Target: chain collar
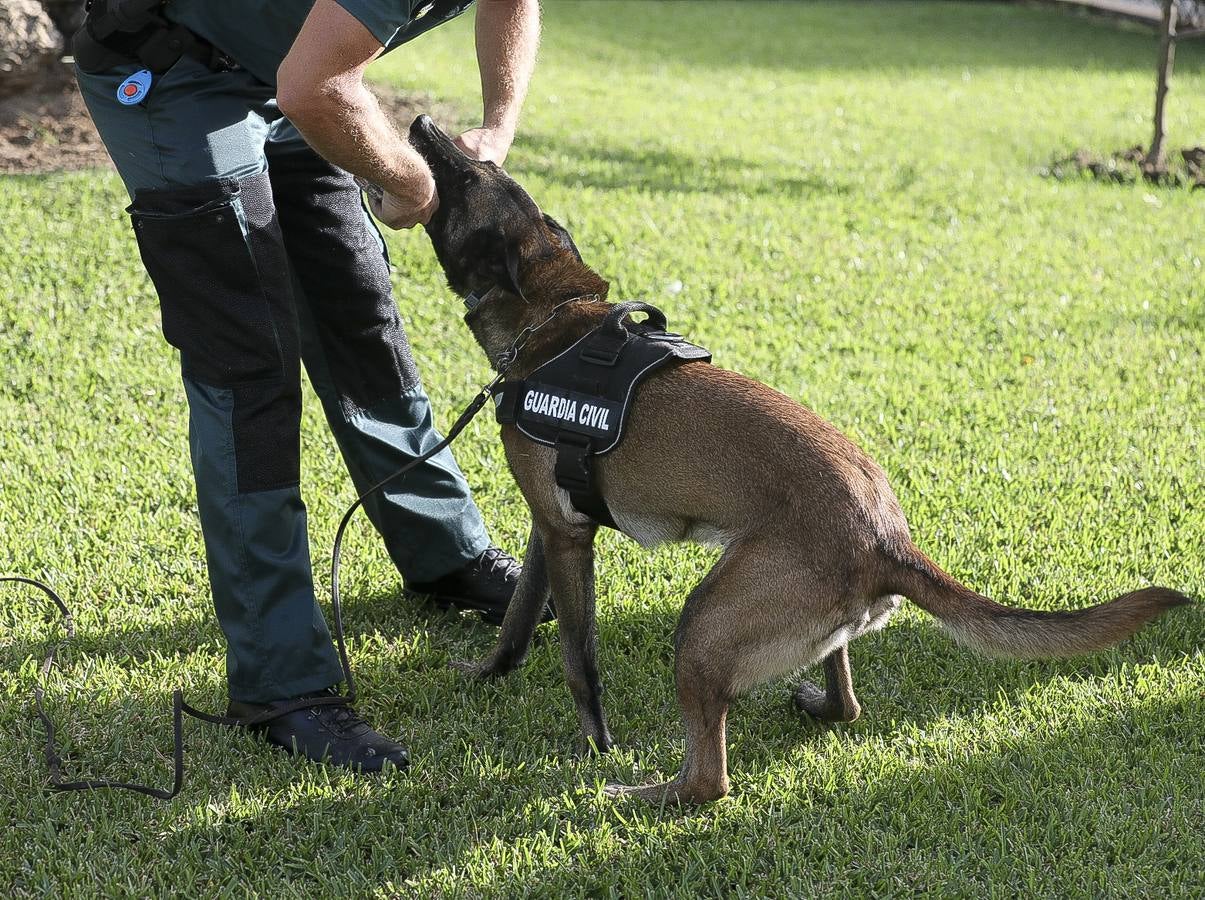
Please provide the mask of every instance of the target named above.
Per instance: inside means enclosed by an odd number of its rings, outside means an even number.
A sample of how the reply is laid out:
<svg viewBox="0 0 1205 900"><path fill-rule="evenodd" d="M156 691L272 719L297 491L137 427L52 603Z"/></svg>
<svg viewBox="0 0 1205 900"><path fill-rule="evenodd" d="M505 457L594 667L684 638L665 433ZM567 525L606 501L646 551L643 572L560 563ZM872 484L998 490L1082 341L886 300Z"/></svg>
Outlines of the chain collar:
<svg viewBox="0 0 1205 900"><path fill-rule="evenodd" d="M520 352L534 333L538 331L552 321L559 313L562 308L572 303L579 302L601 302L602 298L598 293L574 296L554 306L547 317L537 324L527 326L519 332L510 348L498 357L496 365L499 376L503 375L516 360ZM488 291L481 301L490 295Z"/></svg>

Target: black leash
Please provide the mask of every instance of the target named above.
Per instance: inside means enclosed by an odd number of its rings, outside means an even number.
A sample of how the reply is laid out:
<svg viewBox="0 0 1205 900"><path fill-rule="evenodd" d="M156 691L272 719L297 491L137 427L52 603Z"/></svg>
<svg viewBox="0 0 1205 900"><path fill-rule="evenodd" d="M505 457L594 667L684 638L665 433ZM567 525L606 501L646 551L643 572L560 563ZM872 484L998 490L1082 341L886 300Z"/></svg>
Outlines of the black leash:
<svg viewBox="0 0 1205 900"><path fill-rule="evenodd" d="M332 547L331 576L332 607L336 644L347 689L345 694L306 698L274 706L256 715L242 718L216 715L199 710L185 702L180 688L173 691L173 739L174 781L170 791L139 784L96 779L69 782L62 779L62 761L55 738L56 728L45 709L43 686L64 642L54 643L44 659L34 693L36 712L46 731L45 755L50 777L49 791L62 792L108 789L126 790L165 800L175 798L182 788L184 776L183 713L215 725L247 727L261 724L298 710L324 705L350 705L357 697L344 635L339 579L343 537L350 520L368 497L448 447L488 402L531 335L552 321L564 306L581 300L600 301L598 295L585 295L568 299L554 306L547 317L538 324L524 328L497 361L495 377L482 388L460 415L443 439L427 451L365 491L349 506L339 525ZM47 585L34 579L16 576L0 576L0 583L10 582L33 586L47 595L60 612L64 624L65 642L75 637L74 619L66 603Z"/></svg>
<svg viewBox="0 0 1205 900"><path fill-rule="evenodd" d="M15 576L0 576L0 581L28 585L41 590L57 607L63 622L65 640L53 644L42 662L34 692L36 713L46 732L45 755L50 778L49 791L62 792L114 789L126 790L165 800L175 798L182 789L185 769L183 737L183 713L215 725L248 727L261 724L297 710L322 705L350 705L357 697L344 635L339 579L343 537L354 514L368 497L446 448L464 429L490 399L505 373L504 367L492 381L481 390L464 410L443 439L430 449L361 494L346 511L337 530L332 550L331 587L335 637L347 690L345 694L306 698L275 706L253 716L241 718L216 715L199 710L185 702L181 689L173 691L173 739L174 781L170 791L140 784L99 779L65 781L62 776L62 761L56 739L56 727L45 708L44 684L56 662L59 649L75 637L74 619L67 605L52 588L35 579ZM511 352L512 356L521 345L517 339Z"/></svg>
<svg viewBox="0 0 1205 900"><path fill-rule="evenodd" d="M180 689L173 692L174 780L172 789L168 791L140 784L94 779L70 782L62 778L62 763L55 738L56 730L53 721L45 710L43 685L55 663L57 654L63 642L52 645L40 668L40 676L34 688L36 714L45 728L46 740L44 751L50 778L50 790L60 792L104 789L123 789L166 800L174 798L182 787L184 768L182 733L182 711L184 706ZM74 619L65 602L48 586L34 579L5 575L0 581L30 585L45 593L58 609L62 617L66 642L75 637Z"/></svg>

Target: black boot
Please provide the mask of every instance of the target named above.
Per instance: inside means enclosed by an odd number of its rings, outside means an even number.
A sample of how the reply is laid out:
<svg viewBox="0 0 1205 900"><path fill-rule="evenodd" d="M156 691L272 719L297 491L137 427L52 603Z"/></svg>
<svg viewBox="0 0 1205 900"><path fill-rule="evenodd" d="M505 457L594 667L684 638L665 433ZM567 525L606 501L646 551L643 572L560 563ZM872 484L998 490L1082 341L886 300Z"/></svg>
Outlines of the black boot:
<svg viewBox="0 0 1205 900"><path fill-rule="evenodd" d="M452 607L462 610L476 610L487 624L500 625L511 600L521 571L521 566L512 556L495 547L491 547L459 569L432 582L411 582L406 585L408 594L427 598L443 608ZM547 622L555 618L555 612L547 605L540 621Z"/></svg>
<svg viewBox="0 0 1205 900"><path fill-rule="evenodd" d="M307 707L251 727L253 731L264 732L269 742L312 761L325 761L334 765L358 770L364 773L379 773L387 762L400 770L408 768L409 754L404 746L377 733L350 706L340 703ZM232 701L228 705L227 716L245 718L259 714L273 706L284 705L290 701L264 705ZM313 696L328 697L335 692L329 689Z"/></svg>

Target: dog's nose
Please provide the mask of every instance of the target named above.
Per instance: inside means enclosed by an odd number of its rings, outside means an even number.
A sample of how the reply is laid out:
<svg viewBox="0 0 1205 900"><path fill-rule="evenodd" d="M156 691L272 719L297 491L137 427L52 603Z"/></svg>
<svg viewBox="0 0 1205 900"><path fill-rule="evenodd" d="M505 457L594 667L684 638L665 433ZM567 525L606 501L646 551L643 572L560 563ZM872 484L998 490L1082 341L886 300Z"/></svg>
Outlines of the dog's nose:
<svg viewBox="0 0 1205 900"><path fill-rule="evenodd" d="M410 128L410 136L412 141L417 144L423 142L433 145L438 143L438 139L442 132L429 115L423 114L415 118Z"/></svg>
<svg viewBox="0 0 1205 900"><path fill-rule="evenodd" d="M434 170L438 178L440 172L448 173L468 165L467 159L446 133L427 115L419 115L411 124L409 134L410 143Z"/></svg>

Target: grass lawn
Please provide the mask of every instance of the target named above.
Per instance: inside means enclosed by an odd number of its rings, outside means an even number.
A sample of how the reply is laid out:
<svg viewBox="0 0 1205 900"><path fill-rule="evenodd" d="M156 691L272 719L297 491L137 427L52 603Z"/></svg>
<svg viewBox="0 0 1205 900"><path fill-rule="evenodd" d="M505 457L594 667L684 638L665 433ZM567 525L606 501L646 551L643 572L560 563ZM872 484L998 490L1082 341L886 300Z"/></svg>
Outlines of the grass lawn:
<svg viewBox="0 0 1205 900"><path fill-rule="evenodd" d="M650 298L723 365L754 375L828 416L886 468L923 548L958 578L1000 601L1063 610L1153 582L1205 595L1205 285L1202 194L1041 179L1041 165L1082 145L1106 152L1148 139L1155 43L1151 36L1053 9L980 3L605 3L548 3L542 61L509 168L574 234L587 260L612 281L612 298ZM183 795L167 804L123 793L45 796L41 731L27 709L44 642L59 632L38 595L3 586L0 612L0 895L180 893L283 896L724 894L1198 896L1205 881L1205 618L1195 608L1165 619L1118 649L1090 659L1045 663L986 661L954 646L914 607L851 650L864 717L850 726L819 729L790 710L787 681L763 686L736 704L728 720L733 795L688 813L602 799L603 782L673 775L682 758L669 643L683 596L708 568L711 552L681 545L649 554L611 533L599 540L600 650L612 726L623 747L606 758L580 758L554 630L546 626L525 670L496 684L466 685L445 663L486 652L494 633L467 620L407 605L385 554L362 518L346 551L347 624L366 715L387 732L407 735L415 757L411 773L369 782L293 761L245 736L186 721L189 771ZM51 705L70 750L67 773L170 783L170 689L212 709L224 704L223 644L210 607L186 445L184 396L128 226L116 176L0 177L0 570L46 578L75 606L80 638L50 682ZM488 374L421 233L391 237L399 302L444 426ZM378 64L379 79L472 111L477 83L468 17ZM499 543L518 549L527 522L491 423L482 416L456 450ZM305 419L304 486L324 599L330 538L352 491L311 396ZM1173 146L1205 142L1205 46L1180 47L1168 118Z"/></svg>

